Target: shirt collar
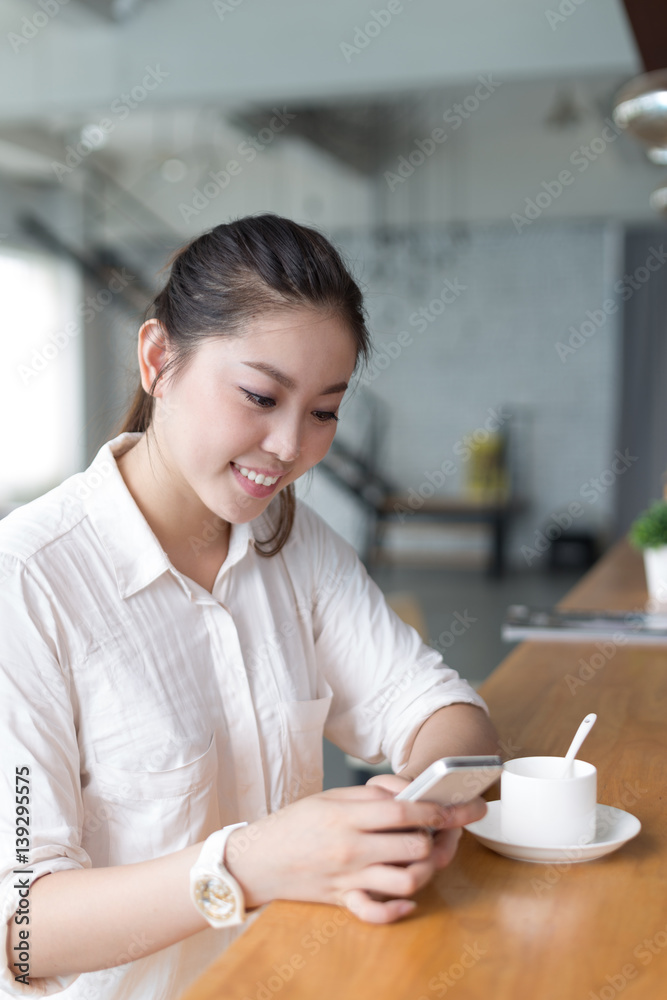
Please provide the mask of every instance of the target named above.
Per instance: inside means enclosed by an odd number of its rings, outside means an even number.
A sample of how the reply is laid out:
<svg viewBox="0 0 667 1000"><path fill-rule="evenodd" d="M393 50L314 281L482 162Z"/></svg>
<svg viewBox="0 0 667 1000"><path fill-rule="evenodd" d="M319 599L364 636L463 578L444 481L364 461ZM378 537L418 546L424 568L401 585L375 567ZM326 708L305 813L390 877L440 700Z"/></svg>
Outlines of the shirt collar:
<svg viewBox="0 0 667 1000"><path fill-rule="evenodd" d="M139 440L142 434L126 432L103 445L87 470L73 478L73 488L95 528L114 568L120 596L126 599L147 586L165 572L171 572L184 584L188 579L175 569L131 495L120 472L116 460ZM218 579L245 556L250 546L256 544L251 523L236 524L231 523L228 554L222 566Z"/></svg>

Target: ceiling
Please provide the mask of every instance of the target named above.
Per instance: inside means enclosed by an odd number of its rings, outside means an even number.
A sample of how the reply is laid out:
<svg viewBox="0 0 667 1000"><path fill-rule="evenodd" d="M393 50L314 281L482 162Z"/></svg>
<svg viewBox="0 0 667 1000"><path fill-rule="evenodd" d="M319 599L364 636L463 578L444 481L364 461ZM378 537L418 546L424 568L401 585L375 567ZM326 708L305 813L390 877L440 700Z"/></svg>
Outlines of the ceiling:
<svg viewBox="0 0 667 1000"><path fill-rule="evenodd" d="M445 107L469 94L481 76L502 83L503 100L495 102L491 130L498 136L515 134L517 118L553 132L578 115L589 121L609 115L616 86L642 70L622 0L390 0L371 5L354 0L178 0L72 0L37 20L34 0L2 0L0 26L9 44L0 66L0 172L18 179L54 183L53 160L63 161L68 144L76 145L83 128L108 120L114 126L86 165L112 175L147 203L159 172L176 157L191 188L199 174L238 146L239 136L260 131L278 107L297 114L286 141L305 139L361 174L371 174L412 136L429 132L429 102ZM63 181L80 184L81 171Z"/></svg>
<svg viewBox="0 0 667 1000"><path fill-rule="evenodd" d="M545 172L603 126L618 87L643 69L622 0L356 0L53 0L50 14L34 0L4 0L0 6L0 30L7 40L0 66L0 178L39 183L49 196L63 187L73 190L90 215L92 205L119 242L125 226L135 243L140 233L179 229L178 202L191 200L193 189L236 154L240 141L267 128L277 109L295 116L281 141L290 150L305 142L332 157L336 174L341 163L357 177L382 177L382 169L443 120L443 110L472 95L481 77L501 87L490 111L475 117L458 152L451 142L451 199L464 217L466 178L471 161L498 165L497 201L479 211L490 216L521 201ZM607 186L616 198L624 161L639 193L653 184L636 143L620 141L606 161ZM54 179L54 161L65 162L67 149L81 141L83 130L112 122L104 143L85 160L85 168ZM489 185L479 170L470 183L469 201ZM577 188L587 212L597 203L586 188L586 177ZM510 188L521 156L529 155L531 167ZM596 184L604 189L605 174L598 172ZM456 162L465 163L458 181Z"/></svg>
<svg viewBox="0 0 667 1000"><path fill-rule="evenodd" d="M374 95L419 87L466 83L481 73L493 73L505 80L588 75L601 72L636 73L640 63L621 0L587 0L570 6L574 13L553 22L559 7L569 8L560 0L381 0L375 7L359 0L227 0L144 0L134 5L126 19L116 23L92 9L95 0L69 2L36 28L34 0L4 0L0 12L0 29L9 42L0 66L0 122L36 120L105 109L127 89L141 84L147 66L160 68L165 78L150 96L151 107L190 101L232 108L246 102L300 101Z"/></svg>
<svg viewBox="0 0 667 1000"><path fill-rule="evenodd" d="M67 143L77 143L82 127L108 119L115 125L97 159L113 172L115 162L164 159L190 147L234 144L233 126L258 129L276 106L298 110L298 124L290 134L304 137L364 173L374 170L383 159L382 141L395 126L408 133L423 95L432 89L453 94L485 73L505 83L609 79L625 80L639 72L640 62L621 0L586 0L577 5L547 0L385 0L373 7L355 0L278 0L73 0L38 18L33 0L4 0L0 13L0 28L10 45L0 65L0 170L13 175L53 180L52 160L62 159Z"/></svg>

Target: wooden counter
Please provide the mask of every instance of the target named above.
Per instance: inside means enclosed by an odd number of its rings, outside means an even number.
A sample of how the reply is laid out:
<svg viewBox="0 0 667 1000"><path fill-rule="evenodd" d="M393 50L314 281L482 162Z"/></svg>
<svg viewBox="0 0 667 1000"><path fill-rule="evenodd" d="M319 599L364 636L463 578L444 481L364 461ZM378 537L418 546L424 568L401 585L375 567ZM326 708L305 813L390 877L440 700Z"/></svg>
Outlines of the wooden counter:
<svg viewBox="0 0 667 1000"><path fill-rule="evenodd" d="M274 995L295 1000L424 1000L447 995L462 1000L609 1000L627 989L628 1000L656 1000L667 993L667 648L593 643L528 643L517 646L481 688L509 755L563 754L581 719L594 710L599 719L586 743L585 758L598 766L598 801L625 809L641 819L642 833L615 853L588 863L536 864L512 861L489 851L465 831L456 858L418 896L417 914L389 926L368 925L341 909L325 905L273 902L251 927L189 990L182 1000L270 1000ZM647 600L642 561L625 543L618 544L561 603L572 608L639 609Z"/></svg>

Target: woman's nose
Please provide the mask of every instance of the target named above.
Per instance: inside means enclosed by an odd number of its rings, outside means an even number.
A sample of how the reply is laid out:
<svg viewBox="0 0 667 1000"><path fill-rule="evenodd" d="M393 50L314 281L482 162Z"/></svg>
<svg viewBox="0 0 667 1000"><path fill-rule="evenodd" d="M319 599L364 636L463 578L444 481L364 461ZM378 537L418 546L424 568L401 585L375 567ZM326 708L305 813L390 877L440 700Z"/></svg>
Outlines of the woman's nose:
<svg viewBox="0 0 667 1000"><path fill-rule="evenodd" d="M286 418L282 420L272 421L271 429L265 438L263 446L266 451L272 453L280 461L287 464L295 462L299 456L301 448L301 424L296 418Z"/></svg>

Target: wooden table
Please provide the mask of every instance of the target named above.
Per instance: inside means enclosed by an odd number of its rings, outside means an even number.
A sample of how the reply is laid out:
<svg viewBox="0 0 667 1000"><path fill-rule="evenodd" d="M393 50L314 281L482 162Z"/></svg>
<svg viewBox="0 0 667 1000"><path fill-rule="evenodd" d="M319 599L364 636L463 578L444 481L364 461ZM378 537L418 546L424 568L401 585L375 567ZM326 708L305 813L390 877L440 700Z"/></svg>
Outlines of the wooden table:
<svg viewBox="0 0 667 1000"><path fill-rule="evenodd" d="M580 720L590 711L598 712L598 721L587 741L585 757L598 766L599 801L630 811L642 821L641 835L613 854L589 863L533 864L508 860L483 847L465 831L455 860L419 894L416 915L388 926L367 925L344 910L325 905L273 902L251 927L190 989L183 1000L271 1000L275 996L297 1000L426 1000L447 995L460 1000L608 1000L627 991L628 1000L667 996L667 647L613 646L590 666L598 644L530 642L516 648L481 688L510 755L563 754ZM638 609L647 599L641 559L624 543L618 544L561 603L572 608ZM588 678L576 686L566 678L580 679Z"/></svg>

